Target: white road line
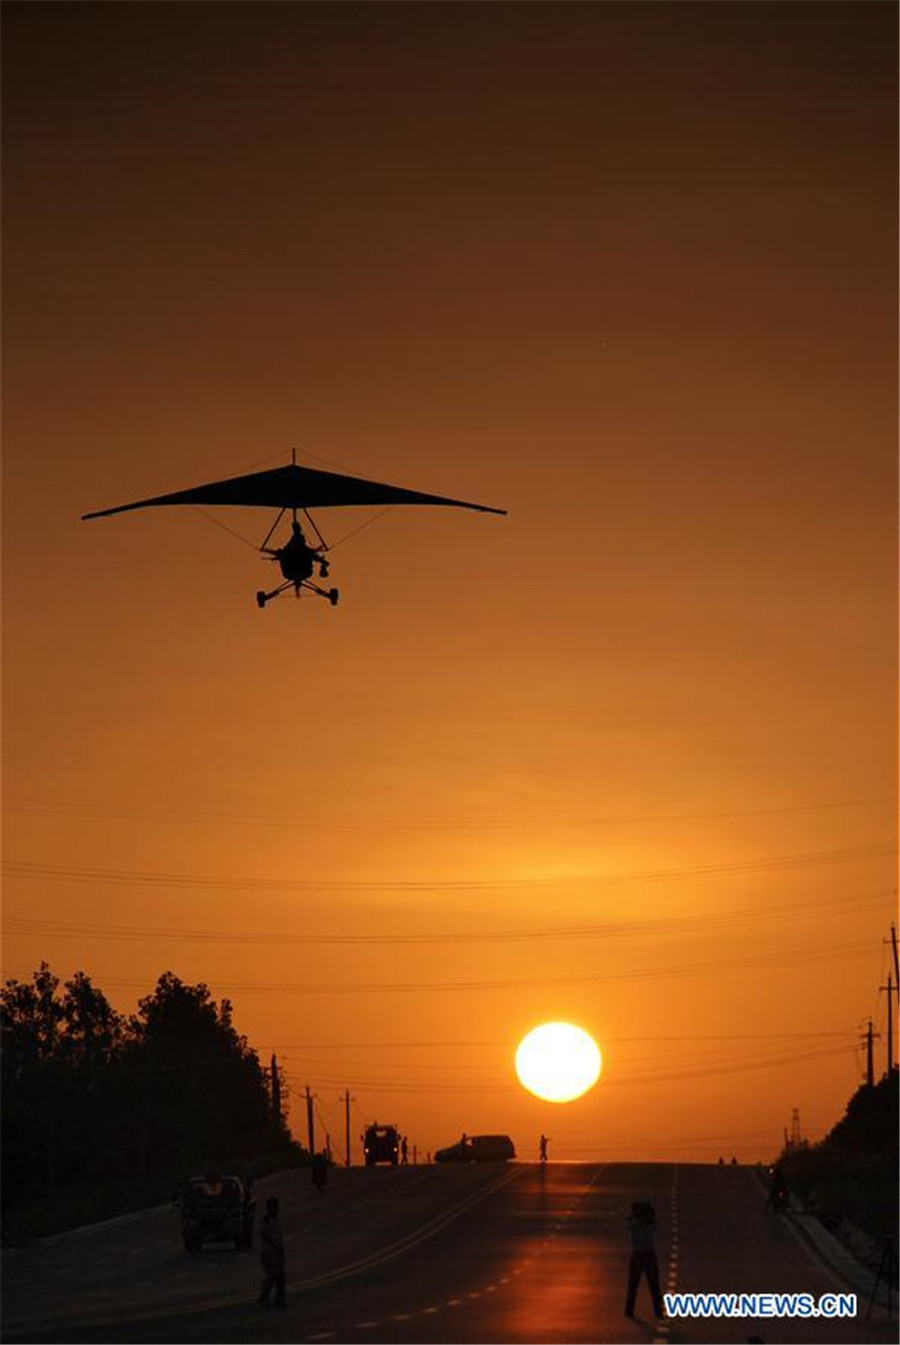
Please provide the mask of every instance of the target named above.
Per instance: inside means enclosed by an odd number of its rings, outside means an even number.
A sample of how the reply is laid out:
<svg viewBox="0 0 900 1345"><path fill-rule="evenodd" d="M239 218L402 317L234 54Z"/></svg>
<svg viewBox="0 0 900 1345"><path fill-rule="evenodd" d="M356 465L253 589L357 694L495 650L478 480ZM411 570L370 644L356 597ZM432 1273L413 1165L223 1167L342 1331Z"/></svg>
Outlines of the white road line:
<svg viewBox="0 0 900 1345"><path fill-rule="evenodd" d="M461 1301L459 1298L453 1298L446 1301L445 1306L454 1307L460 1305Z"/></svg>
<svg viewBox="0 0 900 1345"><path fill-rule="evenodd" d="M304 1338L309 1342L313 1342L330 1339L336 1335L336 1331L325 1331Z"/></svg>

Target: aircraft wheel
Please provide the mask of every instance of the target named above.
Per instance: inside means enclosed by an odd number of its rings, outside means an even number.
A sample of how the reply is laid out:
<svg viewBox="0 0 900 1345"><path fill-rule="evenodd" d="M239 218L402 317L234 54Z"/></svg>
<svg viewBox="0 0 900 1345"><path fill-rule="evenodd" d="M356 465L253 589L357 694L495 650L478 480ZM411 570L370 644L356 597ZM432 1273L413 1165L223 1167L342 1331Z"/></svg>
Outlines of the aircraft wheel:
<svg viewBox="0 0 900 1345"><path fill-rule="evenodd" d="M329 601L332 606L336 606L339 599L339 590L332 588L328 594Z"/></svg>
<svg viewBox="0 0 900 1345"><path fill-rule="evenodd" d="M264 591L258 591L255 598L260 609L264 608L266 604L266 595Z"/></svg>

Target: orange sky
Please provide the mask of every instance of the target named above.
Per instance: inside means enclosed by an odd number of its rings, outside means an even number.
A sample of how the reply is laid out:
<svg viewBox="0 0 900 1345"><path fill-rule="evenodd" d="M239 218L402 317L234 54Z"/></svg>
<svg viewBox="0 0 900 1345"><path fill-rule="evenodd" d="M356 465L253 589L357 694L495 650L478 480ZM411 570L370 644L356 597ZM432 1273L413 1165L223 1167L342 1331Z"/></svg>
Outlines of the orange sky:
<svg viewBox="0 0 900 1345"><path fill-rule="evenodd" d="M168 968L233 999L237 1024L264 1056L277 1048L295 1087L313 1086L326 1125L342 1145L341 1090L351 1087L358 1119L395 1119L424 1150L480 1130L507 1130L529 1157L543 1128L557 1157L770 1157L795 1106L813 1138L835 1122L859 1077L858 1031L869 1013L884 1025L885 938L896 907L897 477L897 17L893 5L85 5L4 7L4 975L28 977L43 956L61 976L81 967L125 1010ZM510 509L507 520L447 510L395 510L334 552L341 606L284 600L259 613L252 596L270 575L252 551L187 508L80 523L81 513L287 460L294 446L301 461ZM525 1096L513 1077L514 1044L541 1019L569 1017L594 1033L604 1050L604 1079L583 1101L558 1109ZM271 522L266 512L227 510L217 517L258 545ZM373 514L332 510L316 520L334 542Z"/></svg>

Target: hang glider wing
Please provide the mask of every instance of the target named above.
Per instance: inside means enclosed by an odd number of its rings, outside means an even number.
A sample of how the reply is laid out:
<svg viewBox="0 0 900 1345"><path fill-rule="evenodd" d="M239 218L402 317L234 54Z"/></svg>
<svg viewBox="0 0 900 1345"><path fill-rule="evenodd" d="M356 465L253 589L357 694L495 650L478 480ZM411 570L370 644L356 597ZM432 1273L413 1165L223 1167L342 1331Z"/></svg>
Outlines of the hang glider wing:
<svg viewBox="0 0 900 1345"><path fill-rule="evenodd" d="M171 505L252 506L293 509L347 506L428 505L452 506L498 514L507 514L505 510L348 476L289 464L272 470L240 476L83 515L82 519L91 519L146 507Z"/></svg>

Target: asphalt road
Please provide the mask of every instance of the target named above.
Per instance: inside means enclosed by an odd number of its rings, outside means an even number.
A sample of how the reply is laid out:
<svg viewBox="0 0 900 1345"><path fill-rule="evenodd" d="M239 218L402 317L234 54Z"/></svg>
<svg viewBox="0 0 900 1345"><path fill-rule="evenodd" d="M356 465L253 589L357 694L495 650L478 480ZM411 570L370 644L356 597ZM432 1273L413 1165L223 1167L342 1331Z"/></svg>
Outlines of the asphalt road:
<svg viewBox="0 0 900 1345"><path fill-rule="evenodd" d="M308 1171L294 1171L257 1183L258 1197L278 1193L287 1249L288 1303L282 1311L255 1305L262 1272L256 1255L213 1244L194 1256L182 1250L177 1210L163 1208L2 1254L3 1339L8 1341L299 1342L614 1342L651 1341L730 1343L757 1337L766 1342L894 1342L898 1329L877 1306L870 1320L862 1300L855 1319L654 1319L645 1285L640 1289L635 1319L623 1315L629 1244L625 1222L632 1200L651 1199L657 1211L657 1244L663 1288L701 1292L846 1292L783 1217L765 1212L763 1190L753 1169L694 1165L511 1164L335 1170L323 1195L312 1192Z"/></svg>

